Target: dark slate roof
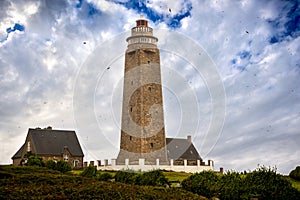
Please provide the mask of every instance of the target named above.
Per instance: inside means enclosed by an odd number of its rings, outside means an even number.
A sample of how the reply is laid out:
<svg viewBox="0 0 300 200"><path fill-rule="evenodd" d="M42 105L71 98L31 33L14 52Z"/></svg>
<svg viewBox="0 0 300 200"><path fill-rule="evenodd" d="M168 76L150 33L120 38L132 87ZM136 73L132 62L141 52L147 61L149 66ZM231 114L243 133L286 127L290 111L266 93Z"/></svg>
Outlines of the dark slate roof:
<svg viewBox="0 0 300 200"><path fill-rule="evenodd" d="M40 154L61 155L63 152L65 147L67 147L70 152L72 156L83 156L83 153L75 132L75 131L60 130L44 129L29 129L29 130L28 134L31 136L35 150L37 155Z"/></svg>
<svg viewBox="0 0 300 200"><path fill-rule="evenodd" d="M32 142L32 146L35 150L35 154L38 155L59 155L63 154L64 150L64 148L68 148L68 149L72 156L84 156L80 145L77 137L75 131L63 130L53 130L48 128L46 129L42 129L36 128L38 129L29 129L27 137L31 137ZM13 158L17 158L22 152L24 148L25 143L20 149L13 157Z"/></svg>
<svg viewBox="0 0 300 200"><path fill-rule="evenodd" d="M181 160L185 160L183 159L190 160L201 160L202 162L202 159L199 154L193 143L187 140L188 139L170 138L166 138L167 148L167 153L168 159Z"/></svg>

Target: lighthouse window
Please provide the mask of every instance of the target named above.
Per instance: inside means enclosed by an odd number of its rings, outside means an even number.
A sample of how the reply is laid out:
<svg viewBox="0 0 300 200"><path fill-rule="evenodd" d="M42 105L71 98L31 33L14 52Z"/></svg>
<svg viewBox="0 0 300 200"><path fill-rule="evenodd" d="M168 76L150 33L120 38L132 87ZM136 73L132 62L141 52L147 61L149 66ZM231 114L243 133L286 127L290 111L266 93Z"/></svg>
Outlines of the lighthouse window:
<svg viewBox="0 0 300 200"><path fill-rule="evenodd" d="M150 143L150 147L153 148L154 144L152 143Z"/></svg>
<svg viewBox="0 0 300 200"><path fill-rule="evenodd" d="M130 136L130 142L132 140L132 136Z"/></svg>
<svg viewBox="0 0 300 200"><path fill-rule="evenodd" d="M30 142L31 141L28 141L27 146L27 152L31 151Z"/></svg>
<svg viewBox="0 0 300 200"><path fill-rule="evenodd" d="M149 59L148 61L147 61L149 65L150 63Z"/></svg>
<svg viewBox="0 0 300 200"><path fill-rule="evenodd" d="M151 87L148 87L148 91L151 92Z"/></svg>
<svg viewBox="0 0 300 200"><path fill-rule="evenodd" d="M131 108L133 107L130 107L130 111L131 113L133 109Z"/></svg>

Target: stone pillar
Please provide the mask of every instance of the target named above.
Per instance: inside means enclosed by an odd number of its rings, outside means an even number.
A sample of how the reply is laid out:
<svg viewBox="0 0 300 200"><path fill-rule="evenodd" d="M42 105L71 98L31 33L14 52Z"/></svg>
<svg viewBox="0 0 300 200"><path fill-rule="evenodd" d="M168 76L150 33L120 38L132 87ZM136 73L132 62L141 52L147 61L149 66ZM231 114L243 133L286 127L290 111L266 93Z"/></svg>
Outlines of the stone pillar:
<svg viewBox="0 0 300 200"><path fill-rule="evenodd" d="M125 165L128 166L129 164L129 159L127 159L129 158L125 159Z"/></svg>
<svg viewBox="0 0 300 200"><path fill-rule="evenodd" d="M90 161L89 167L90 166L94 166L94 161Z"/></svg>
<svg viewBox="0 0 300 200"><path fill-rule="evenodd" d="M187 166L187 160L185 158L184 162L184 166Z"/></svg>
<svg viewBox="0 0 300 200"><path fill-rule="evenodd" d="M156 166L159 166L159 159L156 159Z"/></svg>
<svg viewBox="0 0 300 200"><path fill-rule="evenodd" d="M84 162L84 163L83 167L86 168L88 164L88 162Z"/></svg>
<svg viewBox="0 0 300 200"><path fill-rule="evenodd" d="M200 164L200 160L197 160L197 165L199 168Z"/></svg>
<svg viewBox="0 0 300 200"><path fill-rule="evenodd" d="M141 158L139 158L139 166L144 166L145 164L145 159Z"/></svg>
<svg viewBox="0 0 300 200"><path fill-rule="evenodd" d="M116 159L111 159L111 166L116 166Z"/></svg>
<svg viewBox="0 0 300 200"><path fill-rule="evenodd" d="M97 160L98 164L98 166L101 166L101 160Z"/></svg>
<svg viewBox="0 0 300 200"><path fill-rule="evenodd" d="M214 167L214 164L212 160L208 160L208 165L212 167Z"/></svg>
<svg viewBox="0 0 300 200"><path fill-rule="evenodd" d="M105 159L104 162L104 166L108 166L108 159Z"/></svg>
<svg viewBox="0 0 300 200"><path fill-rule="evenodd" d="M220 167L220 174L223 174L224 172L224 171L223 167Z"/></svg>
<svg viewBox="0 0 300 200"><path fill-rule="evenodd" d="M174 162L174 160L172 158L170 161L170 165L173 166Z"/></svg>

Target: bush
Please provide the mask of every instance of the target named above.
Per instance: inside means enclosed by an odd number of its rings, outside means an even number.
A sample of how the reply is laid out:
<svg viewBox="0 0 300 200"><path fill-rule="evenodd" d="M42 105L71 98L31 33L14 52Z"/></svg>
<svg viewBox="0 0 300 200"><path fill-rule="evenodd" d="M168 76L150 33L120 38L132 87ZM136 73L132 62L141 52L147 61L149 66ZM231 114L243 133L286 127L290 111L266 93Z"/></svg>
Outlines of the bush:
<svg viewBox="0 0 300 200"><path fill-rule="evenodd" d="M140 177L140 178L135 180L135 184L140 185L157 186L164 186L168 184L168 180L167 179L162 172L163 171L155 170L153 171L151 171L143 173Z"/></svg>
<svg viewBox="0 0 300 200"><path fill-rule="evenodd" d="M139 177L137 177L140 175L131 170L125 170L127 171L123 170L125 171L119 171L115 174L114 179L115 177L115 181L120 182L126 183L129 184L134 184L136 182L136 178L138 181Z"/></svg>
<svg viewBox="0 0 300 200"><path fill-rule="evenodd" d="M293 188L290 182L285 178L281 175L276 173L276 170L270 168L262 167L252 172L244 175L234 172L229 172L223 175L218 175L216 172L208 171L192 175L188 178L183 181L182 184L183 189L190 191L194 193L202 195L210 198L214 196L224 200L229 199L248 199L253 198L279 200L299 199L300 195L300 192Z"/></svg>
<svg viewBox="0 0 300 200"><path fill-rule="evenodd" d="M88 166L88 167L84 169L84 170L81 174L81 176L92 178L95 178L97 174L97 171L96 166Z"/></svg>
<svg viewBox="0 0 300 200"><path fill-rule="evenodd" d="M260 168L252 172L247 174L244 180L244 192L243 197L247 198L256 197L260 199L275 199L273 200L280 199L284 200L293 199L299 199L300 194L296 189L292 187L291 183L285 178L281 175L276 173L276 169L273 169L264 167L260 167Z"/></svg>
<svg viewBox="0 0 300 200"><path fill-rule="evenodd" d="M118 171L115 175L115 181L130 184L140 185L151 186L164 186L169 183L168 182L167 178L164 175L161 170L155 170L147 172L141 173L135 173L135 172L131 170L127 170L125 171Z"/></svg>
<svg viewBox="0 0 300 200"><path fill-rule="evenodd" d="M97 176L97 180L102 181L107 181L113 178L113 176L109 173L105 172L103 173L99 173Z"/></svg>
<svg viewBox="0 0 300 200"><path fill-rule="evenodd" d="M297 166L295 169L290 172L289 177L295 180L296 180L300 181L300 166Z"/></svg>
<svg viewBox="0 0 300 200"><path fill-rule="evenodd" d="M45 166L44 162L43 162L42 158L39 157L33 154L26 154L28 155L24 157L27 157L27 163L24 165L29 166L37 166L41 167Z"/></svg>
<svg viewBox="0 0 300 200"><path fill-rule="evenodd" d="M71 166L68 162L61 160L57 162L56 165L56 170L61 171L59 172L65 173L72 170L72 167Z"/></svg>
<svg viewBox="0 0 300 200"><path fill-rule="evenodd" d="M243 190L243 176L240 174L236 172L230 172L230 171L223 175L220 175L220 184L221 186L219 191L219 195L220 199L225 200L231 200L240 199L241 194Z"/></svg>
<svg viewBox="0 0 300 200"><path fill-rule="evenodd" d="M220 182L219 177L215 172L211 171L202 171L204 172L197 173L192 175L186 179L182 181L182 188L197 194L205 196L209 198L216 196L219 196L218 193L220 189Z"/></svg>
<svg viewBox="0 0 300 200"><path fill-rule="evenodd" d="M52 160L48 160L45 164L45 167L49 168L47 169L58 170L56 169L57 167L57 166L56 162Z"/></svg>

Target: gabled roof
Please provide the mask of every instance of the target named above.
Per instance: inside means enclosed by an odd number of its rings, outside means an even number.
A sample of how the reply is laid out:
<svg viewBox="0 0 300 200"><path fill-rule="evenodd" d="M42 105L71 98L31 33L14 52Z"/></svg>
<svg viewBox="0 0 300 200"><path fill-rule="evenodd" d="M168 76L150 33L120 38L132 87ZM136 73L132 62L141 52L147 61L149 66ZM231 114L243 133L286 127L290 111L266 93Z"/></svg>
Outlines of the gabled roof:
<svg viewBox="0 0 300 200"><path fill-rule="evenodd" d="M67 148L72 156L84 156L80 145L77 137L75 131L63 130L52 130L52 128L42 129L39 128L35 129L29 129L28 131L27 138L31 138L32 144L31 143L32 146L35 150L35 154L38 155L62 155L64 151L65 148ZM25 144L24 144L12 158L17 158L19 155L21 158L21 154L23 151Z"/></svg>
<svg viewBox="0 0 300 200"><path fill-rule="evenodd" d="M167 148L167 155L168 159L181 160L185 160L183 159L190 160L201 160L202 162L202 159L199 154L192 142L186 139L176 138L166 138Z"/></svg>
<svg viewBox="0 0 300 200"><path fill-rule="evenodd" d="M22 154L24 147L25 144L24 143L21 147L15 154L12 158L12 159L21 158L22 156Z"/></svg>

